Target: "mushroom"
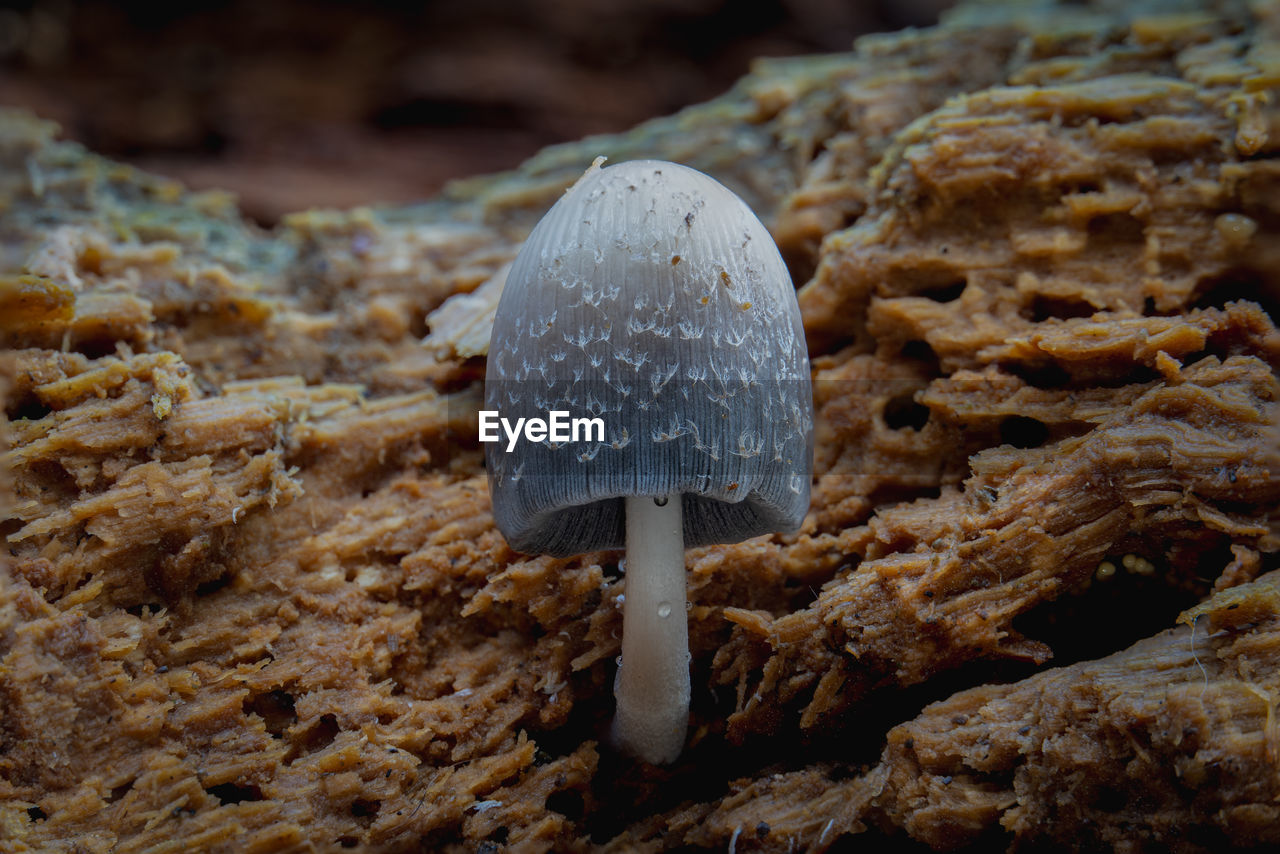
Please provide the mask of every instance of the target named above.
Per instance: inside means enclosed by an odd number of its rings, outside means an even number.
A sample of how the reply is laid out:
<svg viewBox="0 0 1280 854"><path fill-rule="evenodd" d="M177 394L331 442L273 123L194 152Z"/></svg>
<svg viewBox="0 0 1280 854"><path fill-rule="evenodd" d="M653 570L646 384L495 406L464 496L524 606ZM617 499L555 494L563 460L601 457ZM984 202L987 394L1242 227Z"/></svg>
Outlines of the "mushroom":
<svg viewBox="0 0 1280 854"><path fill-rule="evenodd" d="M809 507L813 415L809 363L794 287L770 234L742 200L716 181L691 168L660 161L631 161L601 170L601 157L533 229L514 262L495 316L486 375L485 405L510 423L568 412L573 419L600 419L604 432L524 431L536 441L497 442L485 448L495 522L514 550L564 557L600 549L626 548L622 652L615 688L614 740L620 747L653 764L673 761L684 747L690 687L684 548L797 529Z"/></svg>

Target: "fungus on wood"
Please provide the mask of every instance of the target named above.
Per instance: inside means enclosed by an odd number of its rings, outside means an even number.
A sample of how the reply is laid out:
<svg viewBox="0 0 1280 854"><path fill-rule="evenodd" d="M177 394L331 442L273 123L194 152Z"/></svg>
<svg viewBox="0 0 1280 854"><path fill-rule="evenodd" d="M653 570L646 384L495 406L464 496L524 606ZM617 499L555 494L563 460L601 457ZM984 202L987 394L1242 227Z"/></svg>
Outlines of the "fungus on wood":
<svg viewBox="0 0 1280 854"><path fill-rule="evenodd" d="M771 236L742 200L711 178L687 167L659 161L632 161L601 170L600 158L536 226L512 266L495 318L487 366L486 407L506 419L547 418L554 411L603 422L603 436L584 430L566 440L487 445L486 461L496 523L514 550L563 556L626 546L624 628L613 737L620 747L650 763L671 762L684 746L690 691L684 548L797 529L809 508L813 415L808 356L793 285Z"/></svg>

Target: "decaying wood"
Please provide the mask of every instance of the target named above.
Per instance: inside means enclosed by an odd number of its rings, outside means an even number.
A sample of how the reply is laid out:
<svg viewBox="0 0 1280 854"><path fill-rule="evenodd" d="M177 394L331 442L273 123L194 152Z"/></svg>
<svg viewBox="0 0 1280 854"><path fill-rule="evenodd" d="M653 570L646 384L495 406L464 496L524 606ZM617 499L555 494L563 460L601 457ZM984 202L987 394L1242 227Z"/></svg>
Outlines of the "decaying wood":
<svg viewBox="0 0 1280 854"><path fill-rule="evenodd" d="M53 127L23 115L0 113L0 387L4 396L0 639L0 837L11 850L160 851L680 848L821 850L852 836L908 836L936 848L1053 844L1219 850L1223 845L1276 840L1277 555L1280 551L1280 193L1275 4L1155 3L1133 12L1074 5L1029 8L993 2L962 5L939 28L868 38L847 55L764 61L727 96L627 133L549 149L514 173L459 182L438 200L405 209L298 213L269 234L245 222L225 195L192 193L56 140ZM689 751L673 768L655 769L618 757L606 743L625 583L614 552L560 560L514 554L493 526L475 430L489 315L509 264L534 221L597 154L671 158L707 171L736 189L769 223L796 277L813 355L817 442L813 508L799 533L688 551L694 694Z"/></svg>
<svg viewBox="0 0 1280 854"><path fill-rule="evenodd" d="M864 833L869 826L906 834L939 850L996 844L1010 833L1024 844L1087 850L1216 850L1276 845L1280 840L1279 728L1275 714L1280 688L1280 574L1276 573L1221 593L1179 617L1180 625L1106 658L1047 671L1013 684L976 687L929 706L917 717L890 730L880 762L852 779L831 764L735 782L720 802L661 816L661 825L696 845L716 845L734 839L736 850L823 848L840 835ZM638 834L615 842L618 848L644 842Z"/></svg>

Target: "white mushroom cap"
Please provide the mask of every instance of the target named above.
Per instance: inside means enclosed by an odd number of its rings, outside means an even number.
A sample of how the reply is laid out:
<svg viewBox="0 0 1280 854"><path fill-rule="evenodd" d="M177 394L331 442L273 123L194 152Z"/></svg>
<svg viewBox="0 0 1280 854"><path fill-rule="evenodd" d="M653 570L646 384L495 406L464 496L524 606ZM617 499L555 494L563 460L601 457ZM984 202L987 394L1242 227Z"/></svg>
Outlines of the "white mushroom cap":
<svg viewBox="0 0 1280 854"><path fill-rule="evenodd" d="M486 446L494 516L506 539L519 551L565 555L623 546L623 500L626 496L683 494L685 545L734 542L764 533L796 529L807 512L812 461L812 397L806 345L792 281L771 236L743 201L712 178L686 167L661 161L635 161L590 171L562 197L535 228L512 266L496 315L487 365L486 406L507 419L546 417L553 410L605 421L605 441Z"/></svg>

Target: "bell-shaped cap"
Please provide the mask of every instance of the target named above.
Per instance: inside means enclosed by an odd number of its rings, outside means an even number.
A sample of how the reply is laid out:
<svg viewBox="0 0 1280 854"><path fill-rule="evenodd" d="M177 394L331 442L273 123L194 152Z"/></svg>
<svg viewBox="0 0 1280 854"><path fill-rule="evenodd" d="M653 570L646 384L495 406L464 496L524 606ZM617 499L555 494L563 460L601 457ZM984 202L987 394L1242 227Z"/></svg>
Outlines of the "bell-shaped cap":
<svg viewBox="0 0 1280 854"><path fill-rule="evenodd" d="M563 556L601 548L621 548L624 541L623 497L683 495L685 545L734 542L765 533L797 529L809 507L813 416L809 363L800 315L789 274L769 233L742 200L712 178L686 167L661 161L635 161L589 171L552 208L531 233L510 270L496 315L487 364L485 405L511 424L564 411L567 419L601 419L604 434L582 429L538 442L491 442L485 449L494 516L507 541L518 551Z"/></svg>

